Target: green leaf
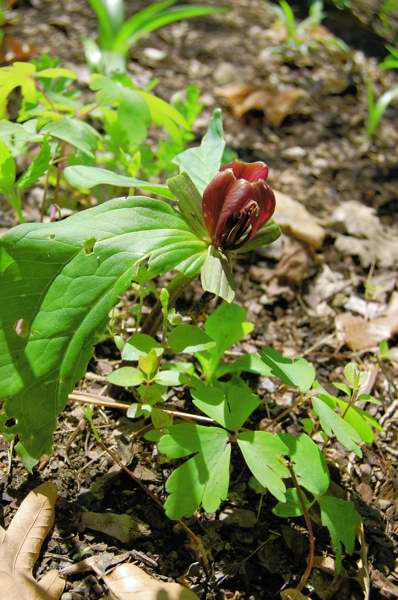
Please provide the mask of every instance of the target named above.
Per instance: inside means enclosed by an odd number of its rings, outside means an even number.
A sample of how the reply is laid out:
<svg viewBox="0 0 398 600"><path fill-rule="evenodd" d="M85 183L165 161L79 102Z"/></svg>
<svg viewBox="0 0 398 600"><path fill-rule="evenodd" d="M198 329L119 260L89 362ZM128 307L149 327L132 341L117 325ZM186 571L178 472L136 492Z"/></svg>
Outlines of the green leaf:
<svg viewBox="0 0 398 600"><path fill-rule="evenodd" d="M9 95L15 88L20 87L22 95L26 101L32 104L36 102L37 92L34 80L36 69L35 65L25 62L15 62L10 66L0 68L0 116L2 117L6 116L6 111L7 99Z"/></svg>
<svg viewBox="0 0 398 600"><path fill-rule="evenodd" d="M175 198L166 185L157 184L143 181L137 178L121 175L108 170L96 167L80 165L68 166L64 171L64 175L69 184L79 189L90 189L95 186L105 184L117 187L138 188L158 195L170 199Z"/></svg>
<svg viewBox="0 0 398 600"><path fill-rule="evenodd" d="M234 252L235 253L240 254L248 252L262 246L266 246L272 243L278 239L281 234L281 230L278 224L274 220L270 219L251 240L249 240Z"/></svg>
<svg viewBox="0 0 398 600"><path fill-rule="evenodd" d="M230 304L222 303L208 318L205 325L205 331L216 343L216 347L217 353L222 354L231 347L249 334L254 328L253 324L245 320L246 316L246 311L240 306L236 304Z"/></svg>
<svg viewBox="0 0 398 600"><path fill-rule="evenodd" d="M265 487L281 502L285 502L285 492L286 488L282 479L289 477L289 472L287 467L283 458L288 452L287 446L282 442L277 434L272 434L268 432L253 431L239 433L237 441L246 462L250 470L256 479Z"/></svg>
<svg viewBox="0 0 398 600"><path fill-rule="evenodd" d="M7 196L12 189L15 181L16 171L16 166L15 161L10 150L6 144L0 139L0 192Z"/></svg>
<svg viewBox="0 0 398 600"><path fill-rule="evenodd" d="M172 416L161 409L157 408L153 408L151 412L151 418L153 426L157 429L165 429L171 426L173 422Z"/></svg>
<svg viewBox="0 0 398 600"><path fill-rule="evenodd" d="M204 224L202 212L202 199L200 194L187 173L182 173L168 180L167 184L170 190L177 200L180 211L187 222L195 233L200 237L207 237L208 234Z"/></svg>
<svg viewBox="0 0 398 600"><path fill-rule="evenodd" d="M328 490L330 482L328 468L324 456L313 440L305 434L295 437L289 434L281 434L280 437L289 449L289 456L294 464L294 471L301 486L308 490L316 497L322 496Z"/></svg>
<svg viewBox="0 0 398 600"><path fill-rule="evenodd" d="M162 346L151 336L141 333L136 333L127 341L122 350L122 359L126 361L137 361L142 356L148 354L151 350L155 349L159 357L163 352Z"/></svg>
<svg viewBox="0 0 398 600"><path fill-rule="evenodd" d="M356 534L361 522L361 519L354 506L351 502L330 496L325 496L320 499L321 518L322 524L328 528L332 544L336 557L336 574L339 574L341 569L342 545L344 545L345 549L348 554L352 554L354 549Z"/></svg>
<svg viewBox="0 0 398 600"><path fill-rule="evenodd" d="M227 374L245 372L249 372L263 376L268 377L272 375L272 371L261 359L259 353L255 352L253 353L244 354L234 361L230 363L221 363L217 369L215 375L218 379Z"/></svg>
<svg viewBox="0 0 398 600"><path fill-rule="evenodd" d="M34 75L37 77L48 78L54 78L61 77L74 80L78 78L75 72L69 69L64 68L60 67L56 67L54 68L48 68L38 72Z"/></svg>
<svg viewBox="0 0 398 600"><path fill-rule="evenodd" d="M181 217L167 204L159 200L137 197L112 200L56 223L22 225L0 237L0 364L1 398L8 398L6 408L8 417L17 419L19 438L31 455L36 457L51 451L51 438L57 415L64 407L68 394L84 373L99 331L103 330L110 311L130 285L138 264L147 261L149 278L177 267L193 276L195 263L203 250L203 244L188 229ZM26 337L19 336L15 325L20 318L26 321L30 334ZM96 238L92 253L87 254L84 248L85 240Z"/></svg>
<svg viewBox="0 0 398 600"><path fill-rule="evenodd" d="M139 418L143 413L142 409L142 405L138 403L132 403L127 410L126 416L132 419Z"/></svg>
<svg viewBox="0 0 398 600"><path fill-rule="evenodd" d="M158 383L165 386L176 386L181 385L181 372L176 369L165 369L158 372L155 377L154 380Z"/></svg>
<svg viewBox="0 0 398 600"><path fill-rule="evenodd" d="M302 358L292 359L285 357L271 347L266 347L261 352L261 358L271 369L274 376L280 379L283 383L297 387L301 392L305 392L309 390L314 382L315 378L315 369L309 362Z"/></svg>
<svg viewBox="0 0 398 600"><path fill-rule="evenodd" d="M199 380L197 380L191 390L193 402L201 411L229 430L234 431L238 429L242 426L253 411L259 406L260 402L259 397L242 381L230 381L226 383L218 383L212 386L206 385Z"/></svg>
<svg viewBox="0 0 398 600"><path fill-rule="evenodd" d="M118 386L124 387L128 387L139 386L144 380L144 376L142 372L137 368L131 367L125 366L127 367L122 367L114 371L107 376L107 381L112 384Z"/></svg>
<svg viewBox="0 0 398 600"><path fill-rule="evenodd" d="M339 442L347 449L354 452L357 456L361 457L362 453L358 444L362 442L361 437L355 429L332 409L324 400L325 396L320 394L319 397L313 397L312 402L314 411L318 415L320 422L322 428L328 436L335 435Z"/></svg>
<svg viewBox="0 0 398 600"><path fill-rule="evenodd" d="M57 121L51 122L44 126L41 130L42 133L46 133L71 145L90 157L94 157L94 153L97 147L98 140L100 137L99 133L92 127L83 121L69 117L63 117Z"/></svg>
<svg viewBox="0 0 398 600"><path fill-rule="evenodd" d="M23 174L17 181L17 186L20 190L31 187L48 169L51 158L51 150L50 145L47 139L44 139L39 154L37 155Z"/></svg>
<svg viewBox="0 0 398 600"><path fill-rule="evenodd" d="M192 353L208 349L215 346L215 343L203 330L196 326L187 324L183 324L173 328L169 335L168 342L170 347L174 352L179 353L183 352L188 353Z"/></svg>
<svg viewBox="0 0 398 600"><path fill-rule="evenodd" d="M301 516L303 512L299 496L297 490L294 488L288 488L286 491L286 502L278 502L272 511L276 516L284 518L297 517ZM307 508L310 506L310 502L303 491L304 502Z"/></svg>
<svg viewBox="0 0 398 600"><path fill-rule="evenodd" d="M172 458L176 458L198 453L173 471L166 484L166 491L170 494L165 504L166 515L172 519L178 519L185 516L191 516L201 503L207 512L213 512L217 510L222 500L227 498L229 483L229 469L231 448L228 438L228 433L219 428L202 426L191 424L171 425L168 434L162 437L158 445L159 451Z"/></svg>
<svg viewBox="0 0 398 600"><path fill-rule="evenodd" d="M213 113L207 133L203 138L200 146L186 150L177 156L173 162L179 166L180 170L188 174L201 195L203 194L204 190L219 170L225 146L225 142L223 134L221 111L217 108Z"/></svg>
<svg viewBox="0 0 398 600"><path fill-rule="evenodd" d="M213 246L209 246L207 256L201 271L201 282L204 291L214 294L227 302L232 302L235 296L233 276L228 260L217 250Z"/></svg>
<svg viewBox="0 0 398 600"><path fill-rule="evenodd" d="M152 94L138 89L134 91L141 96L145 101L149 109L151 118L152 121L159 126L164 127L172 138L179 140L181 136L181 128L185 130L189 128L184 116L170 104L164 100Z"/></svg>
<svg viewBox="0 0 398 600"><path fill-rule="evenodd" d="M349 403L337 397L336 401L342 415L344 414L344 420L354 428L365 443L372 444L375 438L375 435L372 428L373 427L379 430L383 430L376 420L363 410L358 407L351 405L349 408Z"/></svg>
<svg viewBox="0 0 398 600"><path fill-rule="evenodd" d="M23 153L26 149L26 144L35 141L41 141L41 136L36 133L35 127L32 128L32 120L21 124L9 121L5 119L0 119L0 138L12 151L14 156L17 156Z"/></svg>

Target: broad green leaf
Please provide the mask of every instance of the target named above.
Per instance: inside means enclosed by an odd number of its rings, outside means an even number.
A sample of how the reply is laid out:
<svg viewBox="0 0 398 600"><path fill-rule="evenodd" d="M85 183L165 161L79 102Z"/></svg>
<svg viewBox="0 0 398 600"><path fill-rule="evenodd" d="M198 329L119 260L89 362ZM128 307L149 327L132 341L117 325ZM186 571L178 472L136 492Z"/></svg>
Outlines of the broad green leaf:
<svg viewBox="0 0 398 600"><path fill-rule="evenodd" d="M187 324L182 324L172 329L169 335L168 344L173 351L179 353L183 352L188 353L203 351L215 346L215 342L203 330L196 326Z"/></svg>
<svg viewBox="0 0 398 600"><path fill-rule="evenodd" d="M205 325L205 331L216 343L217 353L222 354L228 349L245 337L252 331L254 327L252 323L245 321L246 316L246 312L243 308L236 304L230 304L222 303L208 318Z"/></svg>
<svg viewBox="0 0 398 600"><path fill-rule="evenodd" d="M173 162L179 166L180 171L188 173L188 174L202 196L206 187L217 173L220 167L225 145L223 134L221 111L218 109L213 112L207 133L203 138L200 146L186 150L177 156Z"/></svg>
<svg viewBox="0 0 398 600"><path fill-rule="evenodd" d="M127 410L126 416L133 419L138 418L143 415L142 406L142 405L138 403L132 403Z"/></svg>
<svg viewBox="0 0 398 600"><path fill-rule="evenodd" d="M96 167L80 165L68 166L64 171L64 175L69 184L80 189L89 189L95 186L104 184L117 187L138 188L158 195L170 199L175 198L166 185L146 182L136 178L118 174L108 170Z"/></svg>
<svg viewBox="0 0 398 600"><path fill-rule="evenodd" d="M0 192L7 196L12 189L15 181L16 171L16 166L15 161L10 150L6 144L0 139Z"/></svg>
<svg viewBox="0 0 398 600"><path fill-rule="evenodd" d="M352 554L354 549L356 534L361 522L361 519L352 502L330 496L323 496L320 500L321 518L322 524L328 528L332 544L336 557L336 574L339 574L341 568L342 546L343 544L348 554Z"/></svg>
<svg viewBox="0 0 398 600"><path fill-rule="evenodd" d="M289 448L289 456L294 464L294 471L301 486L311 492L314 496L318 497L326 493L330 483L328 468L323 454L313 440L305 434L295 437L289 434L281 434L280 436L283 442Z"/></svg>
<svg viewBox="0 0 398 600"><path fill-rule="evenodd" d="M6 408L7 416L17 420L19 438L34 458L51 451L51 438L57 415L63 408L68 394L85 371L97 334L105 326L109 312L130 285L138 264L147 261L149 278L175 268L195 276L194 266L203 250L203 244L188 229L181 217L168 205L162 201L139 197L112 200L56 223L22 225L0 237L0 398L8 398ZM23 318L30 333L27 337L18 336L16 322ZM85 241L96 239L87 249Z"/></svg>
<svg viewBox="0 0 398 600"><path fill-rule="evenodd" d="M39 154L37 155L23 174L17 181L17 186L20 190L31 187L48 169L51 157L51 150L50 145L47 139L44 139Z"/></svg>
<svg viewBox="0 0 398 600"><path fill-rule="evenodd" d="M232 302L235 296L233 276L228 260L219 253L213 246L209 246L207 257L201 271L201 281L203 290L216 295L227 302Z"/></svg>
<svg viewBox="0 0 398 600"><path fill-rule="evenodd" d="M285 357L271 347L266 347L261 352L261 358L271 369L274 376L280 379L283 383L297 387L301 392L305 392L309 390L314 382L315 378L315 369L309 362L302 358L292 359Z"/></svg>
<svg viewBox="0 0 398 600"><path fill-rule="evenodd" d="M353 452L358 456L363 456L359 445L362 441L361 437L357 431L328 405L324 400L323 394L318 397L314 397L312 400L313 407L316 414L318 415L320 422L322 428L328 436L335 435L338 440L344 447Z"/></svg>
<svg viewBox="0 0 398 600"><path fill-rule="evenodd" d="M107 376L107 381L112 384L118 386L126 387L130 387L139 386L144 380L144 376L142 372L137 368L131 367L125 366L127 367L122 367L114 371Z"/></svg>
<svg viewBox="0 0 398 600"><path fill-rule="evenodd" d="M166 484L166 491L170 494L165 504L166 513L169 518L178 519L184 516L191 516L201 503L207 512L213 512L217 510L222 500L227 498L229 483L229 469L231 448L228 438L228 433L219 428L201 426L192 424L172 425L168 433L160 439L158 446L160 451L173 458L181 457L197 452L195 456L173 471Z"/></svg>
<svg viewBox="0 0 398 600"><path fill-rule="evenodd" d="M27 143L35 141L41 141L41 136L37 134L35 128L31 128L32 121L28 121L23 124L12 122L5 119L0 119L0 138L12 151L14 156L18 156L24 152Z"/></svg>
<svg viewBox="0 0 398 600"><path fill-rule="evenodd" d="M161 409L154 407L151 412L151 419L153 426L157 429L163 429L167 428L171 426L173 422L173 416L166 412Z"/></svg>
<svg viewBox="0 0 398 600"><path fill-rule="evenodd" d="M61 77L70 79L75 80L77 77L76 73L72 70L60 67L56 67L54 68L48 68L38 72L34 75L37 77L52 78Z"/></svg>
<svg viewBox="0 0 398 600"><path fill-rule="evenodd" d="M154 123L166 129L166 130L173 139L179 140L181 135L181 129L185 130L189 128L185 119L181 113L170 104L161 98L152 94L136 89L136 93L144 99L149 109L151 118Z"/></svg>
<svg viewBox="0 0 398 600"><path fill-rule="evenodd" d="M276 515L283 518L296 517L302 516L303 512L299 496L297 490L294 488L288 488L286 491L286 502L278 502L276 506L273 508L272 512ZM310 502L303 491L302 491L305 504L307 508L310 506Z"/></svg>
<svg viewBox="0 0 398 600"><path fill-rule="evenodd" d="M202 212L202 198L187 173L182 173L168 180L167 184L170 190L177 200L180 211L185 219L190 225L193 231L200 237L208 238L208 234L204 224Z"/></svg>
<svg viewBox="0 0 398 600"><path fill-rule="evenodd" d="M260 402L259 397L242 381L230 381L226 383L218 383L214 385L207 385L197 380L191 390L191 394L193 399L193 403L204 413L229 430L234 431L238 429L242 426L253 411L259 406Z"/></svg>
<svg viewBox="0 0 398 600"><path fill-rule="evenodd" d="M138 364L139 368L145 375L147 379L152 379L158 371L160 363L159 355L156 349L152 349L148 354L144 354L138 358Z"/></svg>
<svg viewBox="0 0 398 600"><path fill-rule="evenodd" d="M234 361L230 363L221 363L216 370L216 377L219 378L227 374L245 372L249 372L263 376L268 377L272 375L271 369L261 359L261 358L258 352L245 354Z"/></svg>
<svg viewBox="0 0 398 600"><path fill-rule="evenodd" d="M85 122L71 117L64 117L59 120L51 122L46 125L41 129L41 133L46 133L71 145L89 156L94 157L94 153L97 147L98 140L100 137L99 133L92 127Z"/></svg>
<svg viewBox="0 0 398 600"><path fill-rule="evenodd" d="M145 355L154 349L159 356L163 353L163 347L153 337L142 333L136 333L125 344L122 351L122 359L126 361L137 361L140 357Z"/></svg>
<svg viewBox="0 0 398 600"><path fill-rule="evenodd" d="M289 477L289 472L284 460L283 456L288 454L288 448L280 439L278 435L267 432L253 431L239 433L237 441L246 462L250 470L256 479L265 487L281 502L285 502L285 485L282 479Z"/></svg>

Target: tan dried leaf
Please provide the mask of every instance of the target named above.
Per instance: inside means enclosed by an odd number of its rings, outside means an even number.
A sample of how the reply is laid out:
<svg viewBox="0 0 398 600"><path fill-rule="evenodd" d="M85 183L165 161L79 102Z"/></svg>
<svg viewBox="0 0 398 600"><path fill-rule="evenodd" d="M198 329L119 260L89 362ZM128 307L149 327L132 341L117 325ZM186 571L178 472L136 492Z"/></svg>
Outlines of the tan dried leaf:
<svg viewBox="0 0 398 600"><path fill-rule="evenodd" d="M299 591L293 588L289 588L281 592L281 600L310 600L309 597L303 594Z"/></svg>
<svg viewBox="0 0 398 600"><path fill-rule="evenodd" d="M394 293L391 298L390 302L384 315L373 319L367 320L362 317L353 316L350 312L338 315L335 320L335 324L337 335L341 343L347 345L352 351L370 350L368 349L376 348L381 341L389 339L398 333L398 293Z"/></svg>
<svg viewBox="0 0 398 600"><path fill-rule="evenodd" d="M103 533L119 540L123 543L130 543L136 539L149 534L150 532L149 526L137 518L127 514L117 514L109 512L105 513L99 513L87 511L81 514L81 524L84 528L88 528Z"/></svg>
<svg viewBox="0 0 398 600"><path fill-rule="evenodd" d="M104 581L108 587L110 592L110 598L113 600L158 600L161 598L167 598L167 600L198 600L198 596L186 588L176 583L163 582L153 578L140 568L130 563L126 563L118 566L109 576L103 576Z"/></svg>
<svg viewBox="0 0 398 600"><path fill-rule="evenodd" d="M324 229L320 226L315 218L307 210L303 205L289 196L279 191L275 191L276 199L276 208L274 216L275 219L285 233L299 240L307 243L316 248L318 248L322 246L326 233Z"/></svg>
<svg viewBox="0 0 398 600"><path fill-rule="evenodd" d="M32 571L43 543L53 525L54 519L54 507L57 495L56 485L48 481L31 491L21 504L7 530L1 530L0 561L0 590L7 591L7 600L58 600L63 592L65 582L60 577L56 571L50 571L38 582L33 578Z"/></svg>
<svg viewBox="0 0 398 600"><path fill-rule="evenodd" d="M247 84L233 83L216 89L216 93L227 101L234 115L239 118L251 110L263 111L267 120L273 126L279 127L287 116L294 113L298 102L306 94L301 88L291 88L284 90L269 90L258 88Z"/></svg>

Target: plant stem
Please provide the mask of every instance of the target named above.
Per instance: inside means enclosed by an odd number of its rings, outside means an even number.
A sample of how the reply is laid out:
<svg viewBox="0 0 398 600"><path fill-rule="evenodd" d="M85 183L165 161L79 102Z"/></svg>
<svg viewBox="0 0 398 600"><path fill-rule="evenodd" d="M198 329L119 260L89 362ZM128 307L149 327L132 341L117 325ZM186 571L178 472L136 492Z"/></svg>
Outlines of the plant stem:
<svg viewBox="0 0 398 600"><path fill-rule="evenodd" d="M153 335L157 332L161 325L163 315L162 314L162 306L159 299L145 319L141 329L142 332L149 335ZM184 289L189 285L193 278L180 273L178 273L171 281L167 287L169 294L169 306L172 307Z"/></svg>
<svg viewBox="0 0 398 600"><path fill-rule="evenodd" d="M125 466L117 453L112 449L107 447L90 418L89 422L94 435L101 447L111 458L147 495L164 511L164 506L162 501L140 481L126 465ZM193 548L198 559L200 560L207 575L211 574L210 564L207 552L200 537L193 532L183 520L180 519L176 521L185 531L191 539Z"/></svg>
<svg viewBox="0 0 398 600"><path fill-rule="evenodd" d="M300 581L296 588L300 592L303 590L311 574L314 565L315 549L315 538L312 525L312 522L306 505L304 496L293 469L292 465L288 465L289 470L296 490L298 495L309 537L309 546L306 569L300 580Z"/></svg>
<svg viewBox="0 0 398 600"><path fill-rule="evenodd" d="M108 397L96 396L79 391L75 391L68 395L68 399L72 402L79 402L87 404L109 408L115 408L127 411L129 407L129 404L122 402L118 402ZM200 415L193 414L161 407L161 410L166 413L177 418L188 420L193 420L202 423L211 425L215 423L214 419Z"/></svg>

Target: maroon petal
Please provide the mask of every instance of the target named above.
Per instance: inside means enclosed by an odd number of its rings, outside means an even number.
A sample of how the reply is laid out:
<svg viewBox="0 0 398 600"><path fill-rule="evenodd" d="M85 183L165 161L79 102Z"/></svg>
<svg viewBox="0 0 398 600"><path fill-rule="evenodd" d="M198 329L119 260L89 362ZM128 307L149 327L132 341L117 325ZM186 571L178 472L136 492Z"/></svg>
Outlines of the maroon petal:
<svg viewBox="0 0 398 600"><path fill-rule="evenodd" d="M227 221L230 222L234 217L238 218L240 212L243 208L253 197L253 184L243 179L238 179L233 183L224 199L224 202L220 212L216 226L215 235L216 243L221 248L223 239L227 233L226 228Z"/></svg>
<svg viewBox="0 0 398 600"><path fill-rule="evenodd" d="M212 240L213 240L220 214L225 200L229 191L236 181L232 170L228 169L218 173L217 174L208 185L204 191L202 201L202 210L205 223Z"/></svg>
<svg viewBox="0 0 398 600"><path fill-rule="evenodd" d="M228 169L232 169L236 179L243 179L249 181L267 180L268 175L268 166L263 162L259 161L252 163L247 163L243 161L237 160L226 164L221 167L221 171Z"/></svg>
<svg viewBox="0 0 398 600"><path fill-rule="evenodd" d="M253 199L257 202L260 208L260 214L253 224L253 228L250 237L250 239L254 237L258 230L270 219L274 212L276 203L274 192L272 190L264 181L259 181L253 184L254 191L254 195Z"/></svg>

